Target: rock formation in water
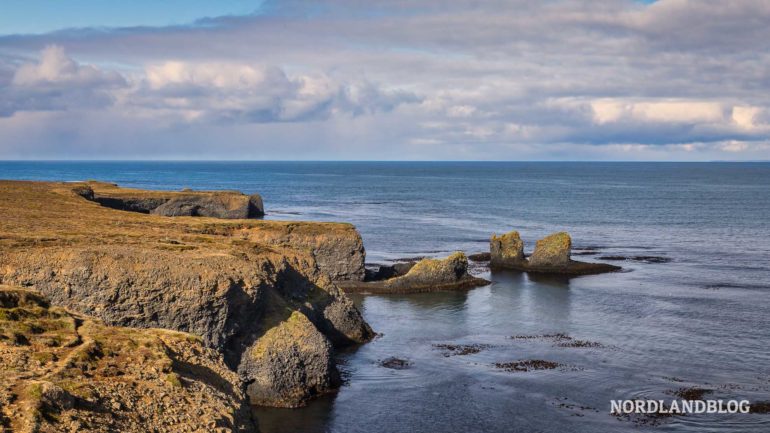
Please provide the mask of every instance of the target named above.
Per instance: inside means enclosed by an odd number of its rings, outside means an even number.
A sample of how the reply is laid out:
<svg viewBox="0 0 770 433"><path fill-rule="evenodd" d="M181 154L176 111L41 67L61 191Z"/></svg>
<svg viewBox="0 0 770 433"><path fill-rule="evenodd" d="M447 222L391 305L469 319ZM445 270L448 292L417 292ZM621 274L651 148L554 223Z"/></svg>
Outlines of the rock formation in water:
<svg viewBox="0 0 770 433"><path fill-rule="evenodd" d="M528 258L529 266L534 268L541 267L565 267L570 264L571 244L571 238L567 232L559 232L548 235L544 238L537 241L532 255Z"/></svg>
<svg viewBox="0 0 770 433"><path fill-rule="evenodd" d="M497 267L518 266L523 264L526 260L523 250L523 243L517 230L498 236L493 234L490 240L490 266Z"/></svg>
<svg viewBox="0 0 770 433"><path fill-rule="evenodd" d="M237 191L194 191L187 189L181 192L165 191L149 191L116 187L118 185L101 182L90 182L77 185L76 192L83 197L114 209L166 216L180 216L209 217L227 219L238 219L257 218L264 215L264 208L262 199L259 194L246 195Z"/></svg>
<svg viewBox="0 0 770 433"><path fill-rule="evenodd" d="M293 353L286 353L288 365L252 355L262 337L297 313L303 315L317 331L316 337L336 348L369 340L374 334L354 305L331 280L335 279L362 280L364 276L364 252L360 236L350 224L288 222L202 218L168 218L134 212L120 212L84 198L89 188L97 198L103 193L102 184L82 184L2 181L0 187L0 282L34 288L51 299L52 304L98 317L110 325L177 330L199 335L206 346L222 352L226 365L247 380L278 378L264 373L272 369L296 368L295 375L315 376L317 364L292 361ZM263 388L277 390L273 401L262 394L249 396L267 405L299 405L325 388L309 386L306 394L290 403L294 391L282 396L286 384L276 383ZM321 350L315 355L330 362L332 350ZM276 346L272 350L295 350L292 345ZM119 187L105 187L114 196L119 195ZM328 376L337 374L332 364ZM299 387L312 382L297 382Z"/></svg>
<svg viewBox="0 0 770 433"><path fill-rule="evenodd" d="M405 260L407 261L402 261L391 264L380 264L368 265L371 267L366 269L365 281L379 281L404 275L418 262L415 260Z"/></svg>
<svg viewBox="0 0 770 433"><path fill-rule="evenodd" d="M457 252L444 259L437 259L425 258L415 263L405 274L378 281L360 282L344 282L339 283L343 290L373 293L409 293L426 292L442 290L455 290L472 288L489 284L489 281L468 275L468 260L464 253Z"/></svg>
<svg viewBox="0 0 770 433"><path fill-rule="evenodd" d="M219 353L205 346L200 338L191 334L159 329L136 329L107 326L97 319L50 305L42 296L29 290L0 285L0 430L16 432L98 432L115 431L130 433L185 431L256 432L256 427L236 373L226 367Z"/></svg>
<svg viewBox="0 0 770 433"><path fill-rule="evenodd" d="M493 235L490 240L490 267L494 269L511 269L529 272L574 275L580 275L595 274L616 271L621 269L620 267L602 263L590 263L571 260L571 238L567 232L561 232L555 233L537 241L535 248L531 256L526 258L523 252L523 244L517 231L512 231L501 236Z"/></svg>

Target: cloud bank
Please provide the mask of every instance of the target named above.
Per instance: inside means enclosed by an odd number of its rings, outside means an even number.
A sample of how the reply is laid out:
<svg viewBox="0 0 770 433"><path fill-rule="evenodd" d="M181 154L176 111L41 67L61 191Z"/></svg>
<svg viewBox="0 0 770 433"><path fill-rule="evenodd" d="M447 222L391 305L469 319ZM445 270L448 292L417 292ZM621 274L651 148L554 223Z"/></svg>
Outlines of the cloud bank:
<svg viewBox="0 0 770 433"><path fill-rule="evenodd" d="M435 159L770 159L770 1L662 0L649 5L625 0L527 2L523 1L453 2L383 0L365 3L342 0L315 2L295 0L268 3L255 15L206 19L186 26L64 30L47 35L0 35L0 158Z"/></svg>

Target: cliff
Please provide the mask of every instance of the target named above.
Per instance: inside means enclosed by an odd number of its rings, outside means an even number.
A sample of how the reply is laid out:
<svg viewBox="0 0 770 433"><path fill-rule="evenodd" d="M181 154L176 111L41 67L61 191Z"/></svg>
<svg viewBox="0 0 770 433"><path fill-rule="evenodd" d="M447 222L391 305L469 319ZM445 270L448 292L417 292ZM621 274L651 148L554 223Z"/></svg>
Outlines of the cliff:
<svg viewBox="0 0 770 433"><path fill-rule="evenodd" d="M364 272L362 239L351 224L313 223L248 220L226 220L204 217L166 217L105 207L92 198L106 194L119 195L119 189L108 184L92 183L1 182L0 186L0 213L5 216L0 222L0 283L32 287L51 299L53 304L98 317L108 324L141 328L165 328L199 335L206 346L221 352L227 365L246 381L253 380L251 373L239 367L244 355L266 333L296 312L306 317L326 340L335 347L367 341L374 334L351 302L331 279L362 279ZM287 396L273 399L250 395L266 404L286 406ZM135 190L130 190L131 197L142 196ZM262 369L250 360L254 372ZM290 403L301 406L304 398ZM153 197L156 193L147 191L145 197Z"/></svg>
<svg viewBox="0 0 770 433"><path fill-rule="evenodd" d="M79 432L83 431L158 432L187 431L257 432L236 374L225 366L220 354L204 346L198 336L160 329L141 330L106 326L99 320L50 305L42 296L28 290L0 285L0 427L3 431L26 432Z"/></svg>
<svg viewBox="0 0 770 433"><path fill-rule="evenodd" d="M150 191L125 188L121 188L114 184L92 181L78 187L76 192L85 198L114 209L167 216L189 216L212 217L226 219L241 219L262 217L264 213L263 201L259 194L246 195L236 191L195 191L187 189L181 192L167 191Z"/></svg>

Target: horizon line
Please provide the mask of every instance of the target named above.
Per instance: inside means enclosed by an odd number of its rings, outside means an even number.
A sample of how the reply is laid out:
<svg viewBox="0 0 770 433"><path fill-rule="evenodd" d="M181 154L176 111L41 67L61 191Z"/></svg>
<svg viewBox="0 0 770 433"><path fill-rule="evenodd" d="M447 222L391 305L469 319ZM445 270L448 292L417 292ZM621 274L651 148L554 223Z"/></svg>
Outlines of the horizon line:
<svg viewBox="0 0 770 433"><path fill-rule="evenodd" d="M354 163L391 162L433 163L437 162L496 163L524 162L539 163L561 163L565 162L576 163L726 163L769 163L770 160L645 160L572 160L568 159L560 160L459 160L443 159L431 160L417 159L413 160L375 159L368 160L344 159L338 160L328 159L210 159L0 159L0 163L21 163L25 162L30 163L39 162L44 163L91 162L95 163L102 162L172 162L177 163L214 162L240 162L244 163L259 162L271 163L290 162L306 163L325 162L350 162Z"/></svg>

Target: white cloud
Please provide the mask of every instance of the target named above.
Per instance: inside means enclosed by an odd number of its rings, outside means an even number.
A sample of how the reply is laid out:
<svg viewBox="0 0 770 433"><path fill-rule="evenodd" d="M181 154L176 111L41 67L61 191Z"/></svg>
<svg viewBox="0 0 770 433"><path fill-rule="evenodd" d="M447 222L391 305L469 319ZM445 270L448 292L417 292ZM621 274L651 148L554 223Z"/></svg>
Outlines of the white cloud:
<svg viewBox="0 0 770 433"><path fill-rule="evenodd" d="M41 52L39 61L35 63L28 63L19 67L12 80L13 85L25 87L53 85L83 86L122 85L126 82L119 73L112 71L104 71L90 65L81 65L66 55L64 49L59 46L53 45L47 47Z"/></svg>
<svg viewBox="0 0 770 433"><path fill-rule="evenodd" d="M269 137L287 148L324 152L344 157L360 150L359 157L430 157L426 152L456 151L477 159L498 158L601 157L601 151L623 156L717 158L724 152L757 159L770 136L770 5L767 1L660 0L651 5L629 0L546 2L511 0L438 2L434 0L355 2L349 0L267 2L263 15L217 18L189 26L104 30L77 30L37 36L0 36L0 116L45 110L73 113L73 123L100 114L99 121L130 125L182 144L204 136L220 144L226 157L234 156L227 149L241 130L257 155L265 143L252 137ZM39 60L20 65L17 55L43 49ZM54 136L58 131L47 117L38 127ZM90 66L74 59L97 62ZM144 136L136 140L156 141Z"/></svg>
<svg viewBox="0 0 770 433"><path fill-rule="evenodd" d="M654 123L683 123L687 124L710 123L717 123L725 120L723 105L719 102L709 101L679 100L653 100L641 101L610 99L602 99L589 102L594 114L594 120L598 125L625 120Z"/></svg>

